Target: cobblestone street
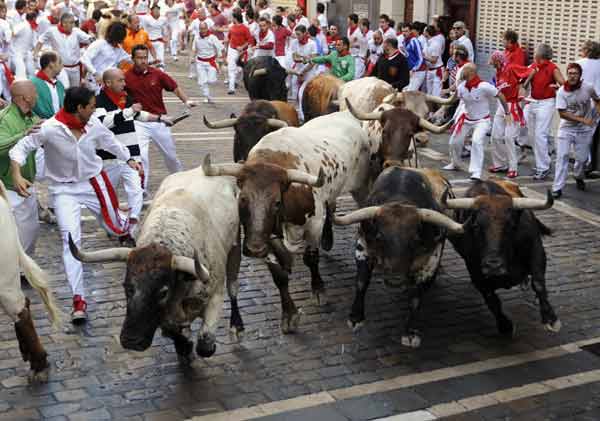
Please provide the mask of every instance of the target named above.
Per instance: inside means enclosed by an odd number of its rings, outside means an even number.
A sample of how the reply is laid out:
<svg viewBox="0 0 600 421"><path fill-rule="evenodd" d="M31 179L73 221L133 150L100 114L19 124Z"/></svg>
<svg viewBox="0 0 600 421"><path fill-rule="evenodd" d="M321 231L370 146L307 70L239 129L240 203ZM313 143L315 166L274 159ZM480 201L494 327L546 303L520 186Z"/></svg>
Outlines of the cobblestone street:
<svg viewBox="0 0 600 421"><path fill-rule="evenodd" d="M172 341L157 334L151 348L141 353L124 351L118 338L125 312L124 263L84 264L90 322L81 328L65 323L64 332L52 331L38 295L30 289L25 292L32 300L36 323L52 367L48 384L28 386L28 365L21 360L12 322L2 313L0 320L0 420L175 420L193 418L200 420L233 420L240 419L334 421L386 418L393 420L599 420L600 412L600 180L589 180L587 192L577 191L571 179L562 198L551 210L536 212L540 220L555 232L544 240L548 259L547 278L549 297L563 324L560 334L546 331L541 323L537 301L531 288L499 292L505 311L518 327L514 340L499 338L494 318L471 283L465 265L450 244L446 245L442 269L433 288L426 295L418 322L424 338L420 349L402 347L401 336L408 307L406 294L387 291L380 276L375 276L367 295L365 326L356 334L346 324L354 293L355 265L353 255L356 225L335 229L335 243L331 252L321 252L321 273L326 284L328 303L318 307L311 297L310 273L297 257L290 280L291 295L303 312L298 333L289 336L280 334L280 297L265 264L259 259L243 258L239 302L247 332L240 343L228 334L229 302L226 306L218 334L216 355L207 359L198 358L187 369L179 365ZM179 155L188 170L199 165L208 152L214 162L231 162L233 130L208 130L201 121L203 115L216 120L238 112L249 101L243 88L234 96L227 96L221 77L214 89L216 105L201 104L191 111L193 116L173 128ZM50 275L51 285L65 313L70 312L71 293L63 271L60 241L56 226L42 225L42 234L34 258ZM427 148L419 150L423 167L439 168L446 163L447 135L433 137ZM92 217L83 217L83 245L87 250L115 246ZM521 167L518 181L530 197L542 197L552 181L534 182L531 176L531 158ZM177 63L169 63L168 69L193 99L199 99L199 86L187 77L186 56ZM161 155L152 148L152 192L167 174ZM461 194L470 183L467 173L451 173L455 191ZM338 212L343 213L356 207L349 195L338 201ZM170 94L166 103L172 116L182 110L180 101Z"/></svg>

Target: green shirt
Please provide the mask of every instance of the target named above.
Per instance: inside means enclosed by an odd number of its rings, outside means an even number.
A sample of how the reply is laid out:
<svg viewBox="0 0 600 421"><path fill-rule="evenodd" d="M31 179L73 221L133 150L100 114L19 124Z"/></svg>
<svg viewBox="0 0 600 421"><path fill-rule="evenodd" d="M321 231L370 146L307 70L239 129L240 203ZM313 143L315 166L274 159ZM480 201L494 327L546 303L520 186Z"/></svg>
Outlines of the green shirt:
<svg viewBox="0 0 600 421"><path fill-rule="evenodd" d="M45 81L35 76L30 78L36 89L38 96L36 103L33 109L34 113L44 119L48 119L54 116L55 112L52 103L52 98L50 89ZM60 81L56 81L56 87L60 109L63 105L65 93L64 87Z"/></svg>
<svg viewBox="0 0 600 421"><path fill-rule="evenodd" d="M336 77L346 82L353 80L355 73L355 66L354 57L349 54L342 57L335 49L333 52L326 56L314 57L312 60L313 63L322 64L328 63L332 65L331 73Z"/></svg>
<svg viewBox="0 0 600 421"><path fill-rule="evenodd" d="M0 178L5 185L7 189L14 190L14 186L10 172L10 165L9 150L21 139L25 136L25 132L32 126L39 122L39 118L33 114L30 116L24 116L15 104L10 104L8 107L0 111ZM35 157L35 152L31 152L27 158L25 163L21 168L21 172L24 178L32 182L34 181L36 172Z"/></svg>

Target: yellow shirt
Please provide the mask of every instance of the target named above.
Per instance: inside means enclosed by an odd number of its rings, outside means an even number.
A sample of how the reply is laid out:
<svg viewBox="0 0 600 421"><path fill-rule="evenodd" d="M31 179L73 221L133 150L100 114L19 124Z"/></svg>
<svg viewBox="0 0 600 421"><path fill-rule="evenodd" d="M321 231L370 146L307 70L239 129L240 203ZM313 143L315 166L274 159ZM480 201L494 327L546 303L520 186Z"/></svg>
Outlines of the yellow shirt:
<svg viewBox="0 0 600 421"><path fill-rule="evenodd" d="M127 34L122 44L123 49L128 53L131 54L133 47L140 44L145 46L152 49L152 44L150 41L148 33L143 29L141 29L134 33L134 32L128 29ZM118 66L125 72L132 68L133 64L125 62Z"/></svg>

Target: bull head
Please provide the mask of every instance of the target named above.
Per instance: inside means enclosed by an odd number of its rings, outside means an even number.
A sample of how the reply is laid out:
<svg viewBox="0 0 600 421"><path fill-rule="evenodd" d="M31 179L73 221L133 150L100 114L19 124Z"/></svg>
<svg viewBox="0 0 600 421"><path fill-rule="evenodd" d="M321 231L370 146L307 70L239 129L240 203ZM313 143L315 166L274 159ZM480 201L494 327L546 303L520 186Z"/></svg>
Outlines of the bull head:
<svg viewBox="0 0 600 421"><path fill-rule="evenodd" d="M269 250L268 245L271 235L280 235L280 226L284 219L286 203L285 195L293 182L310 187L319 187L323 186L325 178L323 169L321 167L318 177L295 169L286 169L278 165L263 163L227 164L211 165L210 155L206 155L203 164L204 175L213 176L227 175L236 177L240 188L239 202L240 221L244 227L245 236L243 250L245 255L256 257L265 257ZM300 194L306 195L306 187L299 186L293 189L301 190ZM310 195L312 199L312 193L309 189Z"/></svg>
<svg viewBox="0 0 600 421"><path fill-rule="evenodd" d="M208 128L213 129L219 129L224 128L233 127L239 122L242 117L219 120L214 122L210 122L204 115L203 118L204 123ZM280 119L270 118L265 119L267 125L273 129L277 129L281 128L288 127L288 123Z"/></svg>
<svg viewBox="0 0 600 421"><path fill-rule="evenodd" d="M127 349L142 351L148 348L151 344L156 330L165 314L176 315L181 311L182 289L187 289L193 286L193 282L178 282L179 280L190 281L198 279L204 284L208 283L210 279L210 274L208 270L201 262L197 251L194 251L194 259L183 256L174 255L165 247L157 244L136 248L114 248L92 252L86 252L79 250L69 234L69 245L72 255L81 262L94 263L116 261L127 261L127 268L124 286L127 304L127 310L120 337L122 346Z"/></svg>

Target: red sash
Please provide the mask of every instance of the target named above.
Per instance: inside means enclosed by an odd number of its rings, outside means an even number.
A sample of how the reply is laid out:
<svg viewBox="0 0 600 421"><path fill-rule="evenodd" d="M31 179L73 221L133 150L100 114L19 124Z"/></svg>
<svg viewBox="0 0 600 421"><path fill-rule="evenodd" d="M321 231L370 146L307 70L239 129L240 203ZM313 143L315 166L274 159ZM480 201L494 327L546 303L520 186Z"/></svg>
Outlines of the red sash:
<svg viewBox="0 0 600 421"><path fill-rule="evenodd" d="M14 75L6 63L7 62L2 62L3 71L5 75L7 82L8 86L10 87L14 81L15 78Z"/></svg>
<svg viewBox="0 0 600 421"><path fill-rule="evenodd" d="M101 171L100 176L101 176L107 191L112 208L116 217L116 221L113 221L110 216L107 205L107 201L103 191L98 182L98 177L91 178L90 182L100 203L102 217L106 226L117 236L124 236L128 234L128 230L127 223L119 221L119 204L117 195L105 171Z"/></svg>
<svg viewBox="0 0 600 421"><path fill-rule="evenodd" d="M523 109L521 107L519 101L515 101L513 102L509 102L510 105L509 110L512 117L515 122L519 123L521 127L525 127L525 121Z"/></svg>
<svg viewBox="0 0 600 421"><path fill-rule="evenodd" d="M217 70L218 68L217 69L216 57L214 56L207 58L203 58L198 56L197 58L198 60L199 61L208 63Z"/></svg>
<svg viewBox="0 0 600 421"><path fill-rule="evenodd" d="M459 117L455 124L452 126L451 130L453 134L458 134L461 132L464 125L465 121L477 121L485 119L489 119L490 118L489 114L481 119L475 120L469 119L466 113L462 113Z"/></svg>

